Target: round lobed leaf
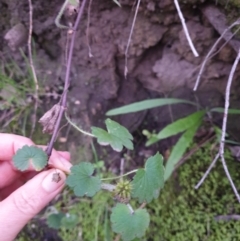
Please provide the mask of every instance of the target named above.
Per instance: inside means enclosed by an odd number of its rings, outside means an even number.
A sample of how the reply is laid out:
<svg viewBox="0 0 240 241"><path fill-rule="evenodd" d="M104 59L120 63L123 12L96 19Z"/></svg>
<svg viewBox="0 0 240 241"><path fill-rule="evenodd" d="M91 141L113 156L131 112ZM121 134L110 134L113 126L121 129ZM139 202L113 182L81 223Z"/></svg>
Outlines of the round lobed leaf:
<svg viewBox="0 0 240 241"><path fill-rule="evenodd" d="M47 164L48 160L48 156L47 155L41 148L34 146L28 146L26 145L17 151L13 158L13 163L16 168L21 171L25 171L26 170L32 165L35 170L38 171L42 170Z"/></svg>
<svg viewBox="0 0 240 241"><path fill-rule="evenodd" d="M118 203L113 209L112 211L111 218L112 227L113 231L121 235L121 236L124 241L128 241L132 240L137 237L141 237L144 236L145 232L149 225L150 219L148 212L144 209L139 209L132 213L130 209L129 209L127 205Z"/></svg>
<svg viewBox="0 0 240 241"><path fill-rule="evenodd" d="M151 202L153 198L157 198L159 194L159 189L163 188L164 182L164 171L163 160L162 156L158 153L156 155L151 157L146 161L145 168L143 169L139 169L133 179L132 183L133 187L132 192L132 197L137 198L138 198L140 203L145 202Z"/></svg>
<svg viewBox="0 0 240 241"><path fill-rule="evenodd" d="M59 229L61 225L61 220L62 222L63 217L65 217L65 214L61 212L60 213L56 213L49 215L47 219L47 223L50 228Z"/></svg>
<svg viewBox="0 0 240 241"><path fill-rule="evenodd" d="M100 190L101 186L101 180L97 177L92 176L94 169L93 165L90 163L86 162L82 162L81 164L75 165L71 167L71 172L66 181L66 184L72 188L73 188L75 195L81 197L85 195L89 197L93 196Z"/></svg>

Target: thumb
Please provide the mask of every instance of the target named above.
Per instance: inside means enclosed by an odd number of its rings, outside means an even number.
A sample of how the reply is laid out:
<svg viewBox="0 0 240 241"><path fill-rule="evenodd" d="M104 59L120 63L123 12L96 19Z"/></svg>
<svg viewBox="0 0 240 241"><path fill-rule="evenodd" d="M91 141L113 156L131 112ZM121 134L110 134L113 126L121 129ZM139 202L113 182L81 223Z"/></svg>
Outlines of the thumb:
<svg viewBox="0 0 240 241"><path fill-rule="evenodd" d="M38 213L61 191L64 185L66 177L62 171L53 169L40 173L21 187L15 191L9 196L0 203L0 227L1 241L9 241L13 240L30 219L34 217ZM53 174L59 173L61 180L58 182L53 181Z"/></svg>

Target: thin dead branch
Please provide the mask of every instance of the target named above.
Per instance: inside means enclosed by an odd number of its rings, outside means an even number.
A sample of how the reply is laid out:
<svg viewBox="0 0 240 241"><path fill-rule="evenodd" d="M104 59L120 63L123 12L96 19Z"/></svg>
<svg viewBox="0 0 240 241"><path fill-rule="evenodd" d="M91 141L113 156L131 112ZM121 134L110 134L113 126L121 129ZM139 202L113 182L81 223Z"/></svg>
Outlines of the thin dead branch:
<svg viewBox="0 0 240 241"><path fill-rule="evenodd" d="M217 161L219 158L220 154L218 152L217 154L209 167L201 179L195 187L195 189L198 189L203 183L209 174L212 169L215 165Z"/></svg>
<svg viewBox="0 0 240 241"><path fill-rule="evenodd" d="M234 23L224 30L224 31L218 39L214 44L208 53L203 62L200 69L195 85L193 90L196 91L198 87L201 77L207 62L209 59L211 55L219 43L224 37L227 32L235 26L240 24L240 19L238 19L238 20L234 22ZM232 34L231 33L227 41L227 42L231 40L231 37L232 39L234 35Z"/></svg>
<svg viewBox="0 0 240 241"><path fill-rule="evenodd" d="M34 108L33 118L31 130L30 137L31 138L36 125L37 116L38 100L38 93L39 87L37 78L36 73L33 62L32 53L31 43L32 35L32 30L33 26L32 22L33 16L33 12L32 1L30 0L28 0L29 6L29 26L28 43L28 51L29 61L31 69L34 82L35 86L34 101L35 101Z"/></svg>
<svg viewBox="0 0 240 241"><path fill-rule="evenodd" d="M222 128L221 143L220 141L219 153L221 158L222 164L228 179L237 198L240 204L240 197L238 192L233 182L230 174L228 170L224 156L225 138L226 134L227 122L228 114L229 102L231 86L233 79L233 77L240 59L240 48L237 56L232 67L228 80L225 95L225 104L223 120Z"/></svg>
<svg viewBox="0 0 240 241"><path fill-rule="evenodd" d="M135 25L138 12L141 0L138 0L134 16L130 32L126 48L125 53L125 64L124 75L126 79L128 72L128 53L131 41L134 28Z"/></svg>
<svg viewBox="0 0 240 241"><path fill-rule="evenodd" d="M199 55L192 42L191 38L189 34L189 32L186 25L185 20L182 13L179 5L178 0L174 0L175 6L176 8L181 21L183 28L185 34L190 47L195 57L198 57Z"/></svg>
<svg viewBox="0 0 240 241"><path fill-rule="evenodd" d="M70 76L71 64L74 46L77 28L78 28L81 18L82 17L86 2L86 0L83 0L81 4L81 6L78 13L77 18L74 25L72 34L69 31L69 34L71 34L71 39L68 56L66 72L65 79L64 89L59 105L60 103L61 108L57 119L55 127L53 131L53 134L49 143L46 149L46 152L49 157L50 157L51 153L52 153L53 145L55 141L58 134L58 129L59 131L60 124L62 117L67 105L67 94L70 83Z"/></svg>
<svg viewBox="0 0 240 241"><path fill-rule="evenodd" d="M214 217L215 222L216 221L220 221L218 222L223 221L229 221L234 220L239 221L240 219L240 215L234 214L230 214L232 215L221 215Z"/></svg>
<svg viewBox="0 0 240 241"><path fill-rule="evenodd" d="M219 151L215 157L213 161L204 175L197 185L196 184L195 189L198 189L202 184L214 166L219 157L221 158L222 164L227 177L236 196L239 202L240 202L240 196L234 184L230 174L228 170L224 156L225 139L226 135L227 121L228 114L229 102L231 86L233 79L233 77L240 59L240 48L237 56L232 67L228 80L225 95L225 104L223 120L222 129L221 139L219 149Z"/></svg>

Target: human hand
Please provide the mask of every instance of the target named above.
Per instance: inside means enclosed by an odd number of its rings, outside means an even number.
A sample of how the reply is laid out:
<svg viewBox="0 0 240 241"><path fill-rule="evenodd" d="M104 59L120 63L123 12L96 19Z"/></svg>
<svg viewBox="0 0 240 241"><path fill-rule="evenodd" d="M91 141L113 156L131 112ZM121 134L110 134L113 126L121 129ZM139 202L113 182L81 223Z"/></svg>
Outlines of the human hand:
<svg viewBox="0 0 240 241"><path fill-rule="evenodd" d="M69 163L70 155L68 152L62 152L53 150L52 154L49 160L49 164L54 168L38 173L31 168L25 172L18 171L13 165L12 158L18 149L25 145L35 145L30 139L21 136L9 134L0 134L0 241L12 241L26 224L32 218L38 213L63 189L66 176L63 172L70 172L71 163ZM57 182L52 181L53 174L57 172L60 174L61 180Z"/></svg>

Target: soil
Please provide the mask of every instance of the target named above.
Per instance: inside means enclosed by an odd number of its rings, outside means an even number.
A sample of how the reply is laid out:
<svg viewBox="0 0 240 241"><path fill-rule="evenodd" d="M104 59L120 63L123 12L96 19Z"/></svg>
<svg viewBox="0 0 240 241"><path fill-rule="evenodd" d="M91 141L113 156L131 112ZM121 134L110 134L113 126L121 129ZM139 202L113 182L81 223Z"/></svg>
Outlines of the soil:
<svg viewBox="0 0 240 241"><path fill-rule="evenodd" d="M197 92L192 91L201 63L211 47L230 23L237 14L237 3L230 1L227 7L223 1L219 1L216 6L216 1L193 0L189 1L179 1L184 16L193 42L198 52L200 57L194 57L187 42L178 14L172 0L142 0L138 13L128 54L128 72L127 77L124 76L125 64L125 51L135 11L135 2L127 0L119 1L122 7L118 7L112 0L99 1L92 1L90 8L86 9L77 34L71 71L71 83L68 102L68 113L77 124L81 125L83 129L89 130L91 126L104 126L105 114L107 110L145 99L164 97L172 97L181 98L197 102L203 107L223 107L225 86L237 49L240 45L240 41L236 36L222 48L224 41L220 42L217 53L208 63L202 77L200 86ZM34 50L36 54L34 61L40 83L45 88L45 92L61 93L65 72L65 53L67 41L66 30L61 30L54 25L55 18L61 7L59 1L35 1L33 3L34 10L33 17L33 28ZM27 30L29 26L28 17L28 3L23 1L4 0L0 4L2 11L0 26L0 38L6 38L0 45L0 50L5 62L11 58L18 63L21 68L26 69L26 65L19 50L20 46L26 54L26 48ZM172 121L189 114L197 109L182 104L176 106L161 108L114 117L118 121L129 129L140 139L137 143L143 150L144 137L140 137L142 129L154 130L158 131ZM75 145L82 145L90 147L90 141L73 132L63 129L61 135L62 141L66 136L69 146L76 149ZM240 75L239 67L234 78L232 98L235 107L239 107L239 85L237 81ZM58 99L50 100L44 100L45 105L41 106L40 110L47 111ZM175 138L162 143L156 147L163 151L173 144ZM232 133L237 133L238 129L236 123L240 121L236 118L230 120ZM91 58L89 48L93 56ZM87 153L85 158L89 158Z"/></svg>
<svg viewBox="0 0 240 241"><path fill-rule="evenodd" d="M208 63L201 80L200 86L196 92L192 92L200 66L211 47L223 32L232 22L236 21L239 14L239 5L238 0L230 0L228 4L223 0L178 0L193 42L200 56L195 58L188 44L176 9L172 0L142 0L140 6L128 54L128 75L124 77L125 63L125 52L136 6L136 1L126 0L119 0L121 9L112 0L92 1L90 10L86 8L77 34L71 70L71 85L69 89L67 111L74 122L89 131L91 126L104 126L105 114L110 109L145 99L167 97L180 98L197 102L203 107L223 107L225 86L234 60L240 45L240 39L235 36L221 49L226 39L221 41L217 47L218 51ZM65 53L67 42L66 30L58 29L54 23L55 18L61 7L59 0L45 1L33 0L33 24L34 56L34 62L40 84L45 91L41 97L42 103L39 107L42 114L49 109L59 100L59 95L62 91L65 72ZM142 164L143 160L159 151L163 153L176 142L176 137L162 141L150 148L145 147L145 138L141 133L143 129L158 131L171 122L196 111L196 107L181 104L125 115L113 117L129 129L135 137L135 152L114 153L108 148L98 149L99 157L107 161L111 171L119 173L120 158L124 157L126 161L126 169L137 167ZM9 61L15 61L21 69L27 71L27 65L19 48L27 54L26 44L29 25L29 9L27 1L1 0L0 5L1 12L0 19L0 53L2 66ZM76 161L92 159L91 139L84 137L68 127L61 130L59 140L59 148L70 150L73 154L72 159ZM240 70L239 66L234 77L231 99L231 108L240 108L239 84ZM235 140L240 141L239 128L239 117L229 118L229 132ZM221 116L216 116L213 121L221 126ZM49 98L49 92L53 97ZM51 240L61 240L56 238Z"/></svg>

